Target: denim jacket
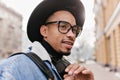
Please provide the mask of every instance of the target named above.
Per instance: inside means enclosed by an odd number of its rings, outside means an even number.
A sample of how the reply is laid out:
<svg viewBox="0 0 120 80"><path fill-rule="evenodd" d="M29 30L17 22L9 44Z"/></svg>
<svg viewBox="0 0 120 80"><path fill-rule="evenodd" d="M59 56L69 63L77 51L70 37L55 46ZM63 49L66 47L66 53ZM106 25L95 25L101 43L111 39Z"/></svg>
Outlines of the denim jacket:
<svg viewBox="0 0 120 80"><path fill-rule="evenodd" d="M2 62L1 64L0 62L0 80L47 80L46 76L44 74L36 65L32 60L23 54L19 54L21 55L17 55L10 57ZM43 46L38 42L37 41L33 43L32 48L32 52L36 53L47 65L50 69L54 75L55 79L56 80L62 80L55 67L51 62L51 60L47 52Z"/></svg>

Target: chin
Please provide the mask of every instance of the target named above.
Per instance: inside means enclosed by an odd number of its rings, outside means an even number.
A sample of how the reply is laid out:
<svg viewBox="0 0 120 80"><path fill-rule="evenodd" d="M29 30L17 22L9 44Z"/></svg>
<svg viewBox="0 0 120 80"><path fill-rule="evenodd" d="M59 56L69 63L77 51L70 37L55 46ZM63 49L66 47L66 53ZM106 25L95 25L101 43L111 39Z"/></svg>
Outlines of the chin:
<svg viewBox="0 0 120 80"><path fill-rule="evenodd" d="M63 52L62 54L66 56L69 56L70 54L70 52Z"/></svg>

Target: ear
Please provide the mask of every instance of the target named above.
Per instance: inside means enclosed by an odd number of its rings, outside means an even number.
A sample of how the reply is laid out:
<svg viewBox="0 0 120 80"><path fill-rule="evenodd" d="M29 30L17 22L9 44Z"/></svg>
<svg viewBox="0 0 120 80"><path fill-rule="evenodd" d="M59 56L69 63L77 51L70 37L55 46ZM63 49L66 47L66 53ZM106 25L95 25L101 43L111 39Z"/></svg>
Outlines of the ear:
<svg viewBox="0 0 120 80"><path fill-rule="evenodd" d="M43 24L40 28L40 32L43 37L47 37L47 33L48 27L47 27L44 25Z"/></svg>

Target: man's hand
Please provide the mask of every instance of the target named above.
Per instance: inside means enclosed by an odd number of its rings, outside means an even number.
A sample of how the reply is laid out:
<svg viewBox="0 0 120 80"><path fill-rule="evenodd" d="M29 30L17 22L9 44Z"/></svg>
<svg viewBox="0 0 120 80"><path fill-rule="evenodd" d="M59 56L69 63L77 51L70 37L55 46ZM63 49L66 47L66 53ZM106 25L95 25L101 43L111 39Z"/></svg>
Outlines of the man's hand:
<svg viewBox="0 0 120 80"><path fill-rule="evenodd" d="M64 80L94 80L94 77L92 72L84 67L79 65L80 64L72 64L68 66L65 70L65 72L69 73L64 75Z"/></svg>

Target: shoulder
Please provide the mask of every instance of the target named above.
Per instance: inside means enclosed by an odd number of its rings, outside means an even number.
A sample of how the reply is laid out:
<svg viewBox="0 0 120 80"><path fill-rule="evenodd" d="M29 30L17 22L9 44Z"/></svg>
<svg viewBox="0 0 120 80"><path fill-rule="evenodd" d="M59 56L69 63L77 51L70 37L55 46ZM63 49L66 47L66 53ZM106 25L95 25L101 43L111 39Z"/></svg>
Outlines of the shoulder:
<svg viewBox="0 0 120 80"><path fill-rule="evenodd" d="M5 70L16 70L14 69L18 67L21 68L18 66L23 65L27 62L29 61L29 57L28 59L25 55L22 54L18 55L12 56L6 59L0 63L0 69Z"/></svg>
<svg viewBox="0 0 120 80"><path fill-rule="evenodd" d="M4 72L8 72L13 73L17 72L17 71L22 69L22 67L20 66L27 65L25 64L30 62L29 57L28 59L25 55L21 54L20 55L16 55L8 58L1 62L0 65L0 71Z"/></svg>
<svg viewBox="0 0 120 80"><path fill-rule="evenodd" d="M10 57L2 62L0 65L0 76L1 74L0 78L1 80L1 77L9 78L7 77L11 76L11 80L15 80L13 78L21 80L35 80L35 77L33 76L37 76L35 75L40 76L42 75L43 77L42 73L34 63L33 61L29 59L26 55L22 54L18 55L17 55ZM30 75L29 77L27 76Z"/></svg>
<svg viewBox="0 0 120 80"><path fill-rule="evenodd" d="M20 61L25 60L26 56L22 54L21 54L19 55L12 56L3 60L0 64L2 66L6 66L10 67L10 65L18 64L15 62L22 62Z"/></svg>

